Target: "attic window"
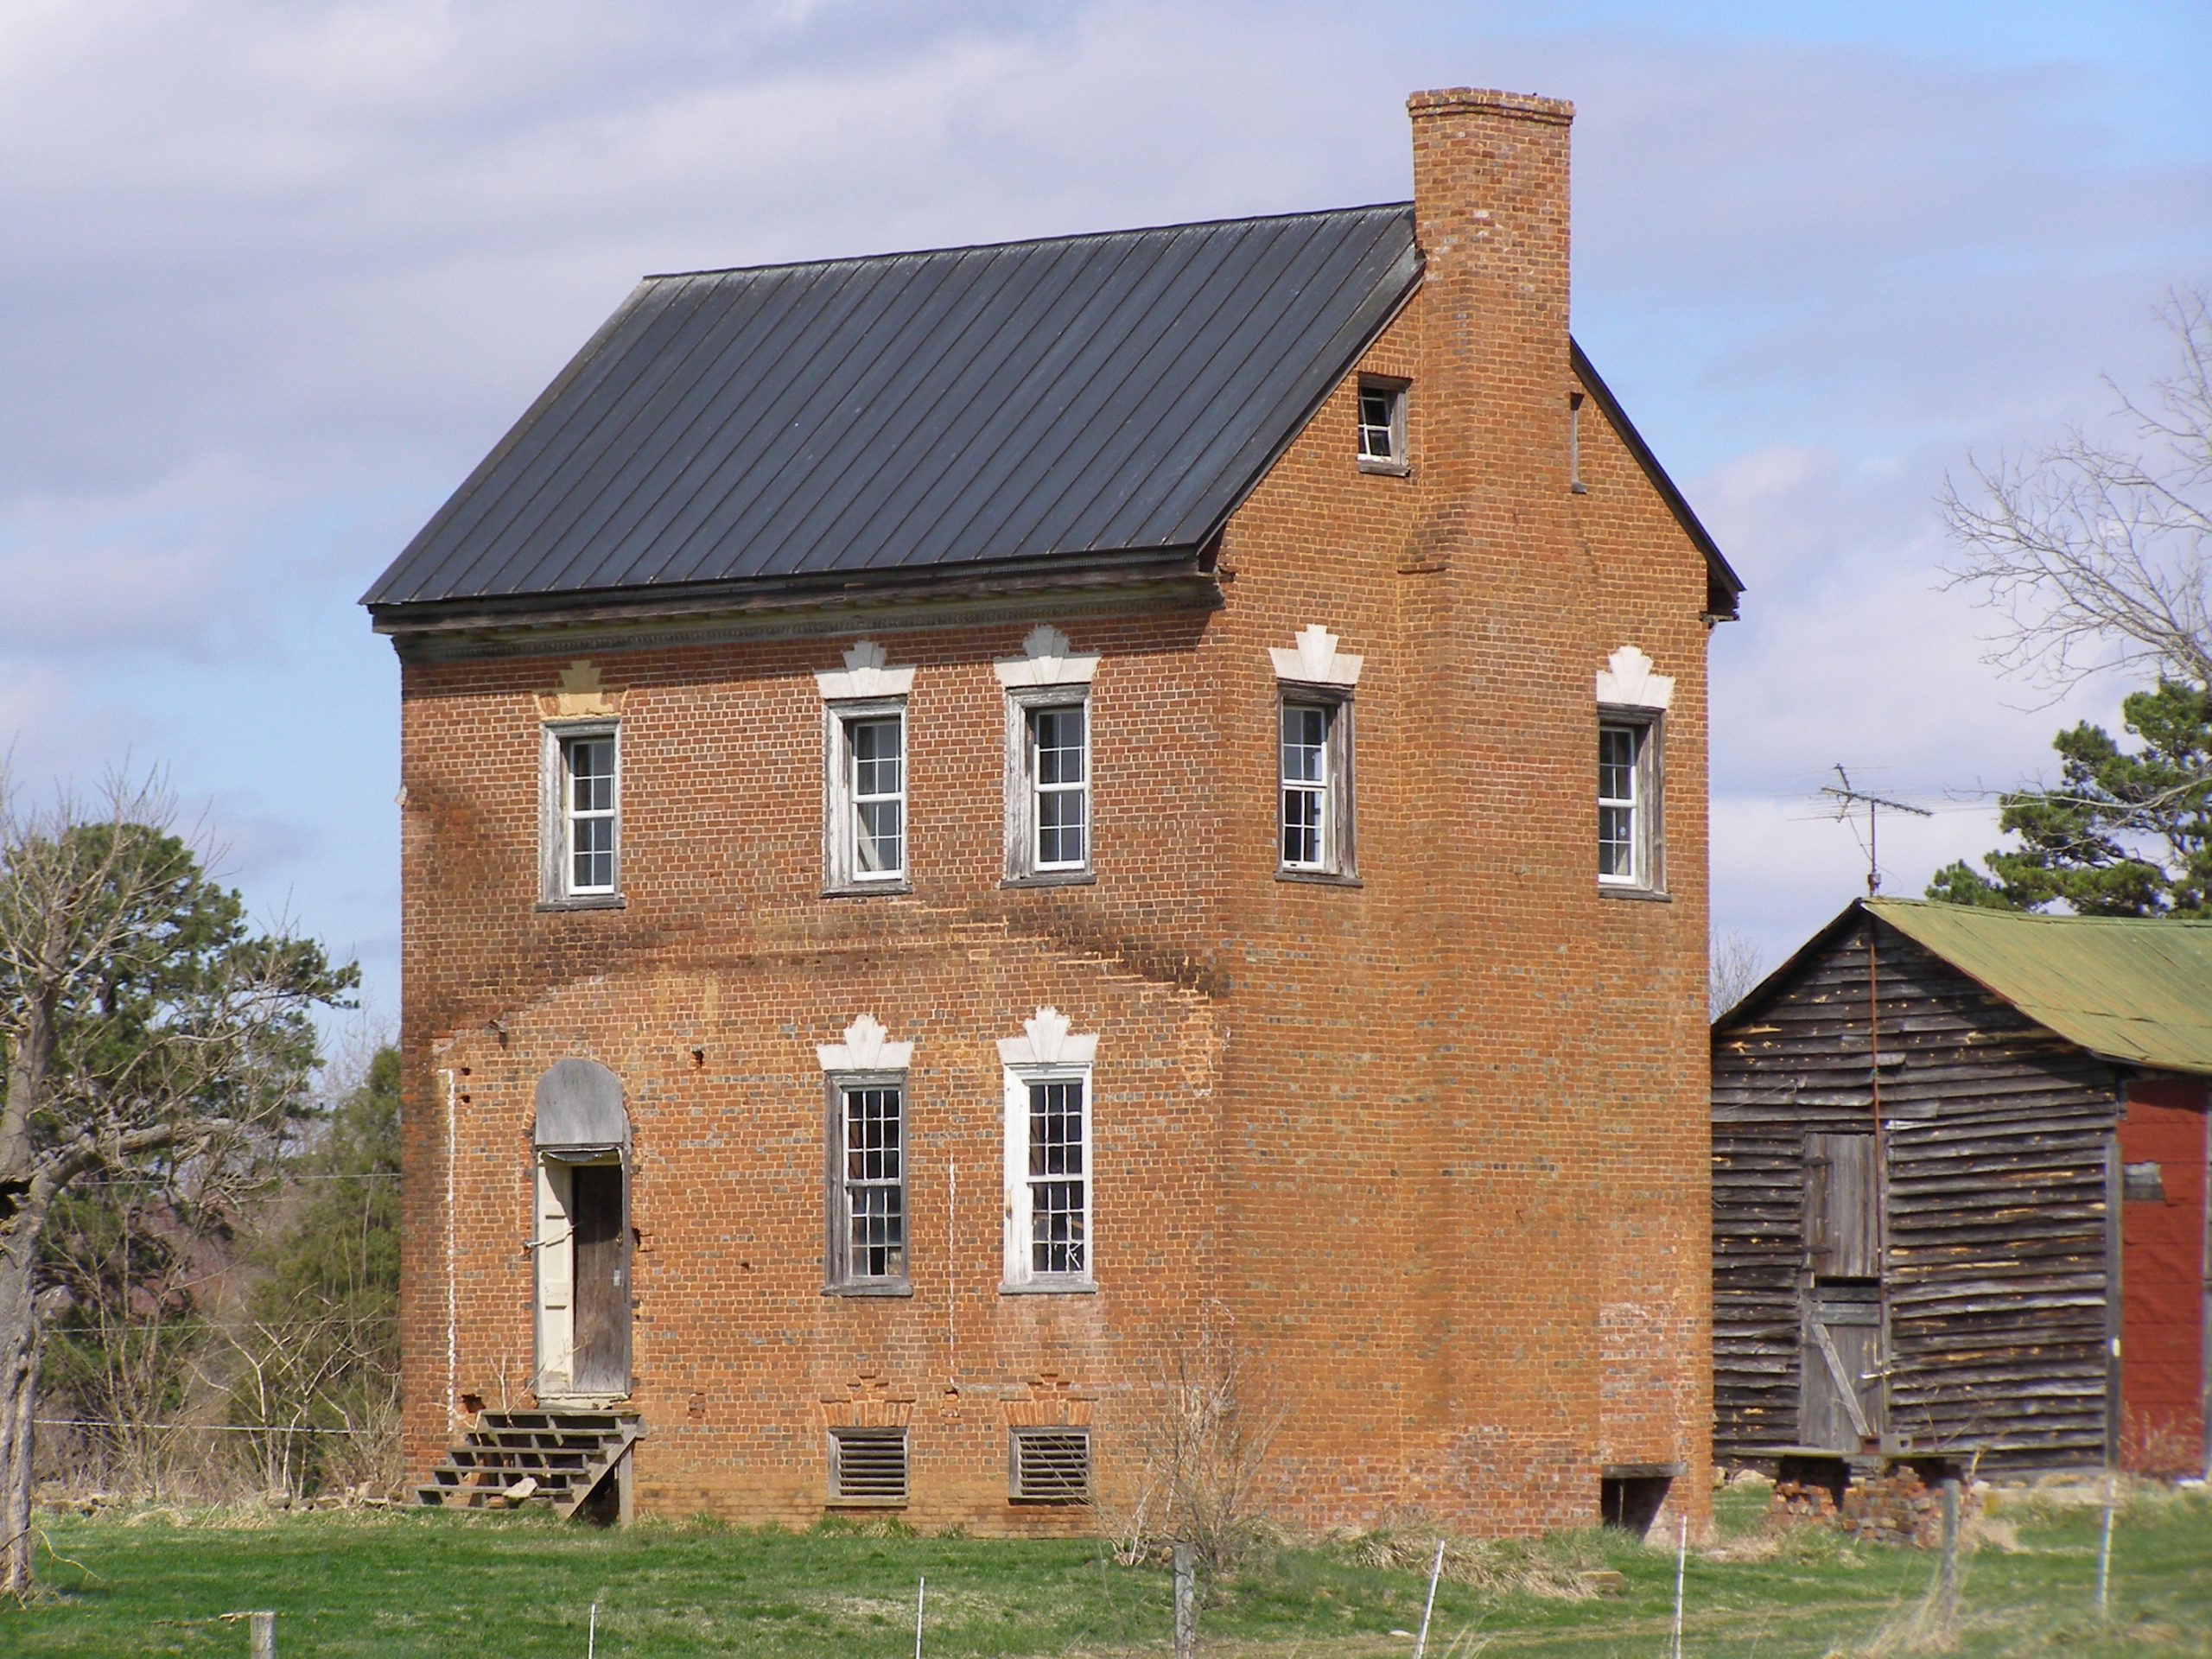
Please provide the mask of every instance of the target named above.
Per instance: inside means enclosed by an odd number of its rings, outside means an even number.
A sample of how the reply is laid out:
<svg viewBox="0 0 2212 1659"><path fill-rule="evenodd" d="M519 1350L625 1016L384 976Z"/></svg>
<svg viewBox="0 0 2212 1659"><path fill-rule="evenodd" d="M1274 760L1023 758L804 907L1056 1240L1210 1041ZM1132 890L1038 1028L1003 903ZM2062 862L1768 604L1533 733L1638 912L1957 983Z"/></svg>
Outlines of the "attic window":
<svg viewBox="0 0 2212 1659"><path fill-rule="evenodd" d="M1406 382L1362 378L1358 389L1358 429L1357 462L1362 471L1402 474L1408 471L1405 425Z"/></svg>
<svg viewBox="0 0 2212 1659"><path fill-rule="evenodd" d="M1088 1503L1090 1497L1090 1431L1078 1427L1017 1427L1011 1430L1009 1497L1017 1503L1071 1504Z"/></svg>
<svg viewBox="0 0 2212 1659"><path fill-rule="evenodd" d="M841 1427L830 1430L830 1501L839 1504L902 1505L907 1502L907 1431L902 1427Z"/></svg>

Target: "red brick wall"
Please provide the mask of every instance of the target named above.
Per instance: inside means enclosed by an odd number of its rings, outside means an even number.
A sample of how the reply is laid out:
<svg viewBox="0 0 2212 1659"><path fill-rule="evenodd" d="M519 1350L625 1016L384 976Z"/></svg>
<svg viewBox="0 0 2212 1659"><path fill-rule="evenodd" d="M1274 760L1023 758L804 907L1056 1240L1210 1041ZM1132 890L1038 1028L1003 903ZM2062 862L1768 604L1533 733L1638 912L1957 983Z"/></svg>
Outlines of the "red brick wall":
<svg viewBox="0 0 2212 1659"><path fill-rule="evenodd" d="M2126 1110L2118 1130L2123 1163L2157 1163L2160 1166L2164 1201L2124 1201L2122 1208L2121 1459L2130 1471L2156 1475L2202 1474L2206 1468L2205 1379L2207 1118L2204 1084L2196 1078L2140 1077L2128 1084Z"/></svg>
<svg viewBox="0 0 2212 1659"><path fill-rule="evenodd" d="M651 1427L639 1459L646 1507L806 1522L823 1510L825 1422L895 1420L910 1427L914 1522L996 1529L1090 1526L1087 1514L1010 1508L1003 1473L1008 1421L1094 1421L1103 1484L1127 1485L1152 1387L1209 1320L1249 1351L1256 1405L1282 1414L1269 1503L1310 1523L1422 1516L1494 1533L1594 1521L1604 1464L1683 1462L1677 1493L1703 1517L1707 1433L1704 565L1616 436L1585 410L1581 496L1568 492L1565 107L1440 97L1415 100L1415 187L1427 282L1361 366L1408 378L1409 475L1362 474L1353 465L1356 392L1348 378L1233 517L1219 552L1221 606L1108 618L1039 608L1001 621L586 652L622 709L624 909L536 912L539 711L572 654L406 664L403 682L407 1219L403 1322L410 1455L424 1463L449 1435L452 1399L524 1402L531 1370L529 1130L534 1081L557 1058L589 1055L622 1077L634 1125L635 1402ZM1096 1295L999 1295L1001 1094L995 1043L1044 1002L1096 1033ZM823 1083L813 1052L863 1010L911 1042L912 1298L863 1301L822 1295ZM1095 885L1001 889L1002 701L991 669L1040 620L1102 657L1093 685ZM909 707L912 894L821 899L821 708L812 677L863 635L916 671ZM1267 651L1318 622L1365 662L1355 697L1359 886L1276 880L1274 673ZM1669 895L1657 902L1601 897L1594 880L1594 674L1620 645L1638 645L1675 684L1664 728ZM456 1215L445 1218L449 1077Z"/></svg>

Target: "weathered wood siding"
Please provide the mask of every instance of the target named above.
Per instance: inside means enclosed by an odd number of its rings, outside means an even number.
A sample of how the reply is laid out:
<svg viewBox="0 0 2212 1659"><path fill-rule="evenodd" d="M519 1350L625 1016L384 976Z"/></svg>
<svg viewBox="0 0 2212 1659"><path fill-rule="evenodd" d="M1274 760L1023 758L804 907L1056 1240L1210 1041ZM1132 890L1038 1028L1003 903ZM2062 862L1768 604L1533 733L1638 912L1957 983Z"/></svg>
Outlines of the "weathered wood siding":
<svg viewBox="0 0 2212 1659"><path fill-rule="evenodd" d="M1801 1293L1809 1280L1804 1231L1806 1136L1871 1130L1866 928L1878 926L1879 1048L1888 1156L1888 1289L1892 1357L1888 1426L1916 1449L1979 1447L1987 1469L2094 1465L2104 1457L2107 1381L2106 1152L2116 1116L2113 1068L2037 1026L1917 944L1861 915L1802 961L1783 985L1715 1027L1713 1052L1715 1453L1725 1459L1796 1441L1801 1384Z"/></svg>

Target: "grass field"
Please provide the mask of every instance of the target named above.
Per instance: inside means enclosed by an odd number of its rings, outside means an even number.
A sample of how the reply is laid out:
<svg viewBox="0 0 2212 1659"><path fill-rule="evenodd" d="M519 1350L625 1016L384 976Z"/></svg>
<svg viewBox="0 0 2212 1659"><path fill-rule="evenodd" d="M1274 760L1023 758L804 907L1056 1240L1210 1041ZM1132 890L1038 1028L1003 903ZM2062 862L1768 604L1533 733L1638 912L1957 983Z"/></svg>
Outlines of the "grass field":
<svg viewBox="0 0 2212 1659"><path fill-rule="evenodd" d="M282 1659L476 1654L537 1659L585 1654L587 1609L596 1599L601 1659L744 1655L855 1659L911 1654L916 1575L929 1580L925 1653L936 1657L1165 1653L1171 1591L1164 1572L1122 1568L1084 1542L1001 1543L832 1526L804 1535L648 1522L623 1534L567 1528L537 1516L421 1512L264 1517L147 1511L124 1516L42 1519L40 1595L25 1609L0 1608L0 1654L26 1656L245 1655L248 1633L232 1611L274 1608ZM1966 1560L1956 1652L1972 1655L2212 1654L2212 1501L2149 1489L2132 1497L2115 1532L2110 1618L2095 1616L2096 1510L2031 1496L2000 1504L1989 1541ZM1749 1657L1911 1653L1935 1558L1802 1530L1777 1544L1757 1531L1761 1491L1730 1491L1720 1499L1720 1544L1688 1560L1685 1653ZM1580 1532L1529 1546L1465 1550L1438 1592L1428 1656L1656 1656L1665 1651L1671 1614L1674 1557L1612 1535ZM1201 1623L1202 1653L1325 1659L1408 1654L1421 1615L1428 1541L1412 1534L1278 1550L1232 1585L1216 1586Z"/></svg>

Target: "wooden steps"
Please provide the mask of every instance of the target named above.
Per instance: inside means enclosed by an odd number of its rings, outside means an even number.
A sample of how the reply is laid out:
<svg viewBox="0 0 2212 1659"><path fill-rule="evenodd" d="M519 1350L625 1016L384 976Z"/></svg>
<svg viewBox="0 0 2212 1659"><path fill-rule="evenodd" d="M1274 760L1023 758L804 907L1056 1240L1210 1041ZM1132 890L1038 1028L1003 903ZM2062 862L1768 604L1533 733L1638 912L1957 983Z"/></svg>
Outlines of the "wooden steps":
<svg viewBox="0 0 2212 1659"><path fill-rule="evenodd" d="M623 1472L617 1467L645 1431L640 1416L629 1411L551 1410L483 1412L461 1444L451 1449L415 1491L417 1504L433 1507L484 1508L541 1501L550 1503L564 1519L574 1516L610 1478L619 1482Z"/></svg>

